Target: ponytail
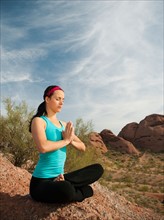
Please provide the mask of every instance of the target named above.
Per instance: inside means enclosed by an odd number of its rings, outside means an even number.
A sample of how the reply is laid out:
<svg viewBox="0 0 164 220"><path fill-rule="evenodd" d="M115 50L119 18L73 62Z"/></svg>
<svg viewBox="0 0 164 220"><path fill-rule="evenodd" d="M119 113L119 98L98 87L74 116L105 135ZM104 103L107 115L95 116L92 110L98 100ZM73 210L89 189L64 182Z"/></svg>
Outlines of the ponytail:
<svg viewBox="0 0 164 220"><path fill-rule="evenodd" d="M39 105L36 113L32 118L30 121L29 126L29 132L31 132L31 127L32 121L35 117L39 117L48 113L46 111L45 101L43 102Z"/></svg>
<svg viewBox="0 0 164 220"><path fill-rule="evenodd" d="M46 109L46 105L45 101L43 102L39 105L36 113L32 118L30 121L29 126L29 132L31 132L31 127L32 121L35 117L39 117L43 115L46 115L47 113ZM44 92L43 99L45 100L46 97L51 97L53 95L54 91L58 90L62 90L63 91L63 89L61 89L61 87L54 85L47 87L45 91Z"/></svg>

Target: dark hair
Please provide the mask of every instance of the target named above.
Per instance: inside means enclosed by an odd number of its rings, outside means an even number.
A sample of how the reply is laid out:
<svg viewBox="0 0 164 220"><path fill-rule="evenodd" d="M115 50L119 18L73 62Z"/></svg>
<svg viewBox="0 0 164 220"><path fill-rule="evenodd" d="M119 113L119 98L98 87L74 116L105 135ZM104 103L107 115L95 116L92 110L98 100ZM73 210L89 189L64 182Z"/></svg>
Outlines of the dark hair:
<svg viewBox="0 0 164 220"><path fill-rule="evenodd" d="M50 97L54 94L52 93L49 95L47 95L49 91L53 88L57 87L59 86L53 85L48 87L47 87L45 91L44 92L43 98L44 100L38 107L36 114L34 115L33 116L30 121L29 126L29 132L31 132L31 127L32 121L35 117L39 117L43 115L46 115L47 114L46 110L46 106L45 101L46 96Z"/></svg>

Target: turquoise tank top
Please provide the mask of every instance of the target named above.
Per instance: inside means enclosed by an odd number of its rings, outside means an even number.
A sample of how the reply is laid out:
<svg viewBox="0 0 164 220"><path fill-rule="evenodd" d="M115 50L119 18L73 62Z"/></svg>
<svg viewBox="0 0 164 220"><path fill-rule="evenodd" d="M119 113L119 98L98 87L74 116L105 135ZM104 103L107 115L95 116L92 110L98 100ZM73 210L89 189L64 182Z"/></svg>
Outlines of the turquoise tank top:
<svg viewBox="0 0 164 220"><path fill-rule="evenodd" d="M42 178L52 178L64 173L64 166L66 158L66 146L64 146L64 147L57 150L45 153L40 153L38 162L33 173L34 178L35 177ZM46 121L46 128L45 132L46 134L47 140L54 141L58 141L63 139L62 136L62 132L64 129L64 127L60 121L61 127L61 128L56 127L46 116L41 116L42 119Z"/></svg>

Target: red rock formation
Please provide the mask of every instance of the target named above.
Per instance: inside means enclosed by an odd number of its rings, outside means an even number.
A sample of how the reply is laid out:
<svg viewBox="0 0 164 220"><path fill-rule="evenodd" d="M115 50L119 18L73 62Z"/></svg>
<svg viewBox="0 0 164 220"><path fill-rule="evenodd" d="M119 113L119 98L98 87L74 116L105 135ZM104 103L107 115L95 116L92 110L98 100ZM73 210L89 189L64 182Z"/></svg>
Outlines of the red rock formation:
<svg viewBox="0 0 164 220"><path fill-rule="evenodd" d="M118 135L118 136L123 138L127 140L132 142L134 145L136 147L143 150L150 150L154 152L160 152L164 151L164 117L163 115L153 114L148 116L138 124L133 122L125 126Z"/></svg>
<svg viewBox="0 0 164 220"><path fill-rule="evenodd" d="M138 123L134 122L130 123L125 126L124 127L118 135L120 137L124 138L124 139L129 141L133 143L135 136L138 126Z"/></svg>
<svg viewBox="0 0 164 220"><path fill-rule="evenodd" d="M116 150L120 152L132 154L139 155L139 151L134 147L132 143L124 139L113 134L110 130L104 129L100 134L100 135L102 138L104 142L108 147L110 149Z"/></svg>
<svg viewBox="0 0 164 220"><path fill-rule="evenodd" d="M0 160L1 166L0 173L1 171L0 186L0 195L1 193L0 206L1 220L32 220L36 219L41 220L80 220L78 219L87 220L119 220L123 219L136 220L164 220L163 216L156 214L152 210L139 207L139 206L128 201L123 197L113 192L108 190L97 183L93 185L94 191L95 192L93 197L87 199L80 203L77 202L75 203L61 205L57 204L49 204L41 203L33 201L29 195L29 184L31 176L26 170L15 167L5 158L0 155Z"/></svg>
<svg viewBox="0 0 164 220"><path fill-rule="evenodd" d="M97 133L96 132L92 132L89 134L89 138L91 145L95 147L96 148L101 149L99 150L103 153L106 153L108 150L103 141L101 136Z"/></svg>

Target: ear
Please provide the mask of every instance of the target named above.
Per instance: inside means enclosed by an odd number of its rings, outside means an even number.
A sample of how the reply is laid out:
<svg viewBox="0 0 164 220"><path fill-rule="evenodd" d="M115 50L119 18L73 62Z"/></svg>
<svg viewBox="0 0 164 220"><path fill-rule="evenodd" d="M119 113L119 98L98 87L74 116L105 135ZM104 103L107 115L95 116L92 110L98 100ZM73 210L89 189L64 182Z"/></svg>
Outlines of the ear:
<svg viewBox="0 0 164 220"><path fill-rule="evenodd" d="M47 95L45 98L45 102L48 103L50 99Z"/></svg>

